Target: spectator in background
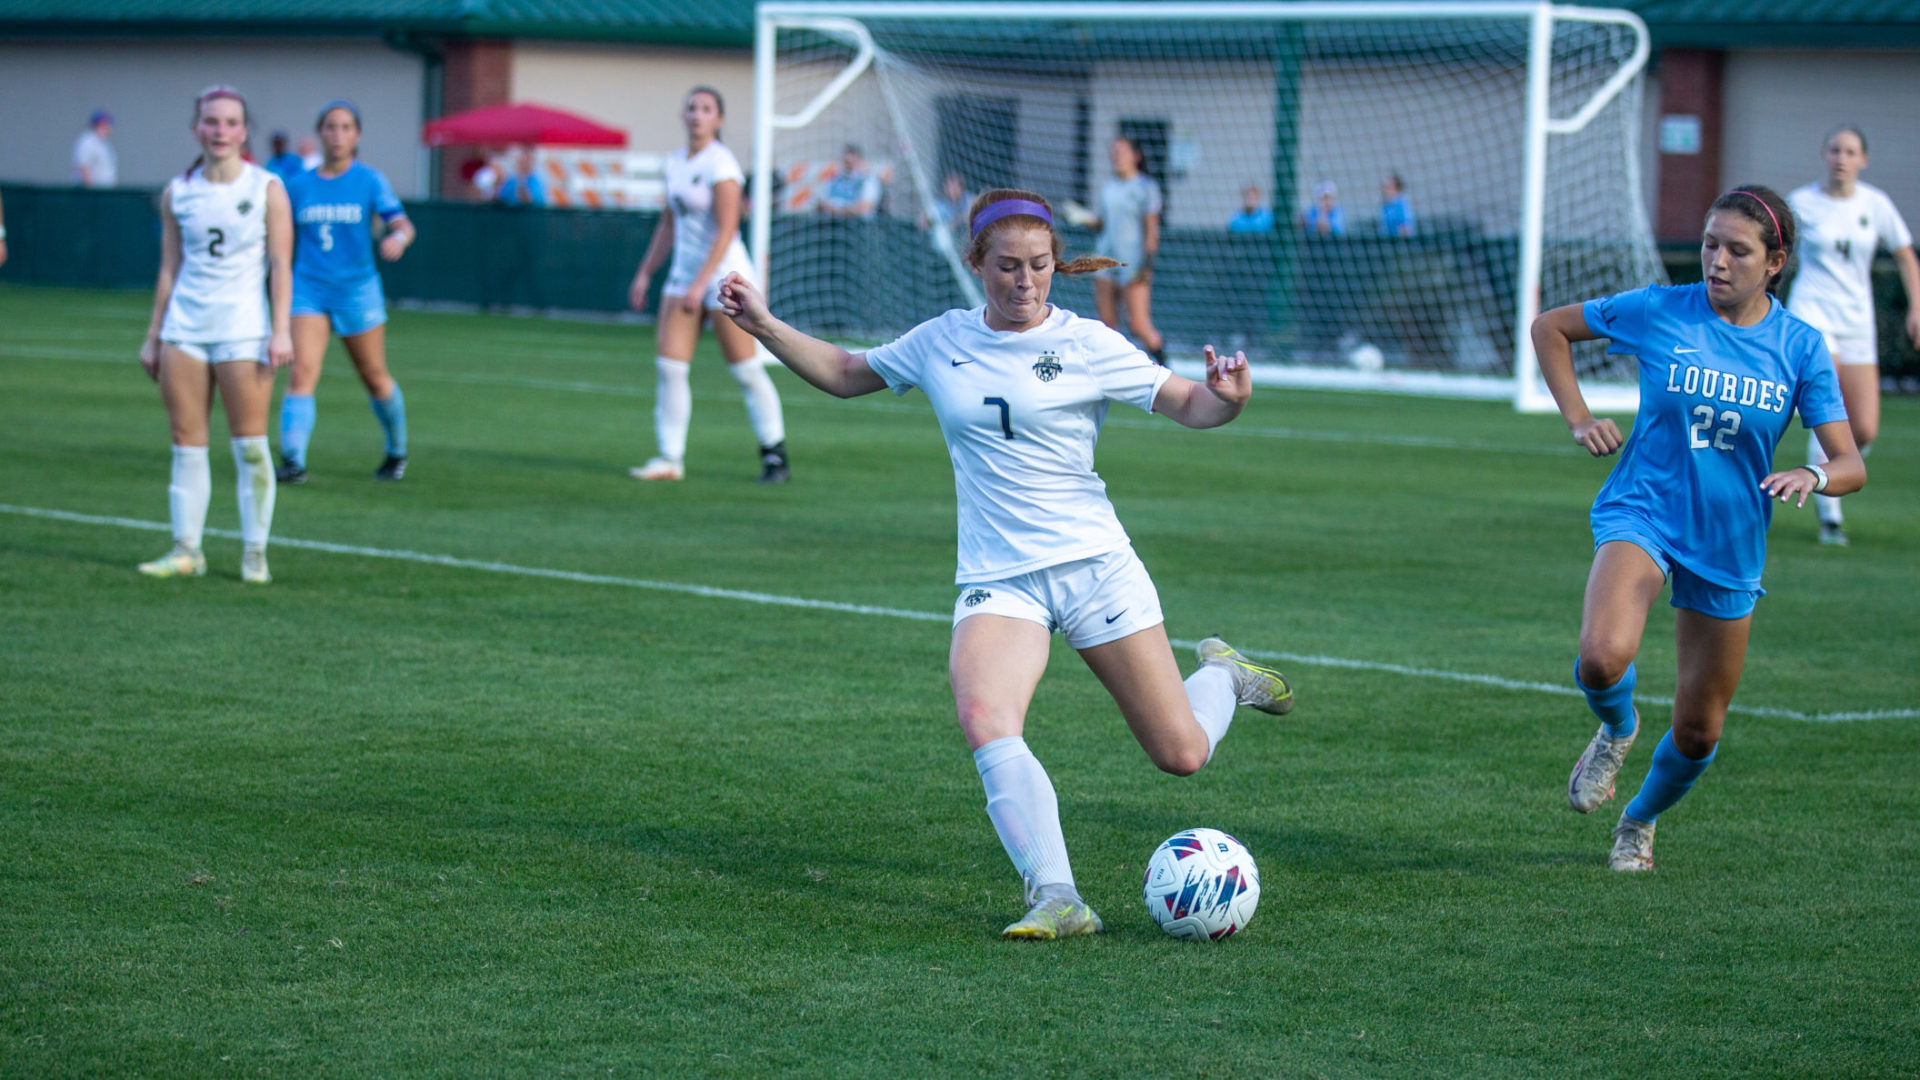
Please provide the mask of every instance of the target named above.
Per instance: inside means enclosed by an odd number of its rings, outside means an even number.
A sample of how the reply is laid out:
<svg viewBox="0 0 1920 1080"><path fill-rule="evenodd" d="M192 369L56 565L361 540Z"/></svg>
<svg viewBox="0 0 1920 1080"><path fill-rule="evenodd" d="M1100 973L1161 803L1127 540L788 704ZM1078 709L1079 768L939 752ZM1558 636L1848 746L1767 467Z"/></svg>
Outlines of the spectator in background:
<svg viewBox="0 0 1920 1080"><path fill-rule="evenodd" d="M959 230L965 221L965 214L972 201L972 196L966 191L964 181L957 172L950 172L944 177L940 193L935 197L930 222L954 230Z"/></svg>
<svg viewBox="0 0 1920 1080"><path fill-rule="evenodd" d="M272 155L264 166L271 172L280 177L283 183L292 177L307 170L300 156L289 150L289 136L285 130L275 130L271 136Z"/></svg>
<svg viewBox="0 0 1920 1080"><path fill-rule="evenodd" d="M113 129L113 118L105 109L96 109L90 116L88 129L79 136L74 147L75 180L80 186L90 188L109 188L117 185L117 162L115 152L109 139Z"/></svg>
<svg viewBox="0 0 1920 1080"><path fill-rule="evenodd" d="M300 159L303 170L311 170L318 167L323 162L323 157L316 139L309 135L303 135L296 144L296 152Z"/></svg>
<svg viewBox="0 0 1920 1080"><path fill-rule="evenodd" d="M1314 202L1307 210L1303 219L1304 230L1309 235L1338 237L1345 235L1345 222L1344 211L1337 203L1337 186L1332 181L1322 181L1314 187Z"/></svg>
<svg viewBox="0 0 1920 1080"><path fill-rule="evenodd" d="M1384 237L1410 237L1415 235L1415 216L1407 199L1402 178L1396 173L1390 173L1381 181L1382 207L1380 225L1380 235Z"/></svg>
<svg viewBox="0 0 1920 1080"><path fill-rule="evenodd" d="M1272 231L1274 223L1272 211L1264 202L1261 189L1256 185L1250 184L1243 190L1243 210L1229 221L1228 228L1231 233L1264 233Z"/></svg>
<svg viewBox="0 0 1920 1080"><path fill-rule="evenodd" d="M543 183L534 171L532 151L521 147L514 152L514 172L500 183L495 199L508 205L521 206L544 207L548 205L548 197Z"/></svg>
<svg viewBox="0 0 1920 1080"><path fill-rule="evenodd" d="M876 215L881 196L881 186L878 178L873 175L859 147L848 143L843 150L841 168L827 184L822 192L819 203L820 212L831 217L870 219Z"/></svg>

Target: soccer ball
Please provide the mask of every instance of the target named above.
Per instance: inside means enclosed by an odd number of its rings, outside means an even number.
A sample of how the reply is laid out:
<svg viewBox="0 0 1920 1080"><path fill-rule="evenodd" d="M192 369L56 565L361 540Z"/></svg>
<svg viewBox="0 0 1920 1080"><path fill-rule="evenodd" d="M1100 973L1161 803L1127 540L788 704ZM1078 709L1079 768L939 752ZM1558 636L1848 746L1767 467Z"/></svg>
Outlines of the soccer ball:
<svg viewBox="0 0 1920 1080"><path fill-rule="evenodd" d="M1184 831L1169 838L1154 853L1147 866L1144 885L1144 901L1154 921L1171 936L1185 940L1215 940L1231 936L1249 923L1257 906L1260 890L1258 871L1250 852L1234 838L1216 829L1201 828Z"/></svg>

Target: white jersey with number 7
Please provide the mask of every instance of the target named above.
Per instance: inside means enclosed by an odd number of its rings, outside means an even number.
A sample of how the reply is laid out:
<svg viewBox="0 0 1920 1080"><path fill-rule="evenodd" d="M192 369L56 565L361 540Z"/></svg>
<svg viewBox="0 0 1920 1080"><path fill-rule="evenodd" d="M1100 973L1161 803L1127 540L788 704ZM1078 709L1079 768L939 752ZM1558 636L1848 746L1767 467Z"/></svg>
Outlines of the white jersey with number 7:
<svg viewBox="0 0 1920 1080"><path fill-rule="evenodd" d="M932 403L954 466L958 524L957 584L992 581L1121 549L1131 544L1094 469L1094 450L1111 401L1149 410L1170 373L1107 326L1054 306L1040 326L1026 332L994 331L985 324L985 309L953 310L917 326L901 338L865 353L866 363L898 395L918 387Z"/></svg>

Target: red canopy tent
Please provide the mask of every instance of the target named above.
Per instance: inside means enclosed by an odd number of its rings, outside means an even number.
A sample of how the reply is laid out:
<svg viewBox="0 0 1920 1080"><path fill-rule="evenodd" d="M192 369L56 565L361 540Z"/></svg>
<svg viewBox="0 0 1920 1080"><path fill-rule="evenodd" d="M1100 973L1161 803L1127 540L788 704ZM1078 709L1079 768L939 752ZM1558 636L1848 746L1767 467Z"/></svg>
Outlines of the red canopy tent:
<svg viewBox="0 0 1920 1080"><path fill-rule="evenodd" d="M629 139L626 132L572 113L531 103L516 103L484 107L436 119L423 126L423 142L429 146L526 144L552 146L600 147L625 147Z"/></svg>

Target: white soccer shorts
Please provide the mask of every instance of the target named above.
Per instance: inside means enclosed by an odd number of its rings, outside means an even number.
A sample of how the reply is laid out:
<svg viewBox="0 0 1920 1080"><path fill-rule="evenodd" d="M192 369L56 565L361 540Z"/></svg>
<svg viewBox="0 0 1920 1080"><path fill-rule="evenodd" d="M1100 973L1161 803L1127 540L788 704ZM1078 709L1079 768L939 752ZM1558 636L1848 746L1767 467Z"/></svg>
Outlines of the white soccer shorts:
<svg viewBox="0 0 1920 1080"><path fill-rule="evenodd" d="M1878 359L1876 334L1842 334L1822 330L1828 352L1842 365L1877 365Z"/></svg>
<svg viewBox="0 0 1920 1080"><path fill-rule="evenodd" d="M212 364L245 361L264 363L268 361L269 338L258 338L238 341L218 342L187 342L167 340L162 343L203 363Z"/></svg>
<svg viewBox="0 0 1920 1080"><path fill-rule="evenodd" d="M1109 642L1164 622L1157 590L1143 564L1130 546L1097 556L1052 566L998 581L963 584L955 604L954 625L973 615L988 614L1027 620L1064 633L1071 648L1082 649Z"/></svg>

